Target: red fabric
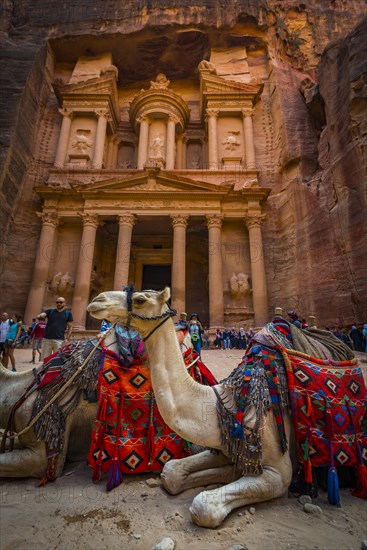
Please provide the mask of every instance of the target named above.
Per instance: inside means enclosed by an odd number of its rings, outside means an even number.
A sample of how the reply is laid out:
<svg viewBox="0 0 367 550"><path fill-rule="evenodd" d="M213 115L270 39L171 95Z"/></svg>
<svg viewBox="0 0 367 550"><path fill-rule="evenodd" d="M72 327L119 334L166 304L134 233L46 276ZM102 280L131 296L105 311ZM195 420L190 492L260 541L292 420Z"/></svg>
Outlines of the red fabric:
<svg viewBox="0 0 367 550"><path fill-rule="evenodd" d="M94 471L94 478L98 478L98 470L108 472L116 452L119 459L120 469L124 474L161 471L165 463L172 458L180 458L185 455L184 446L184 441L165 424L158 410L153 392L148 368L144 364L135 362L128 369L123 371L114 358L107 356L98 378L98 392L99 410L92 435L91 445L87 460ZM121 422L118 427L118 415L120 404L122 404Z"/></svg>
<svg viewBox="0 0 367 550"><path fill-rule="evenodd" d="M360 464L367 463L367 427L366 404L367 393L361 369L352 362L343 362L325 361L305 356L300 353L287 351L285 356L287 368L289 391L296 437L299 448L299 458L305 467L306 477L310 477L310 466L327 466L332 465L356 467Z"/></svg>
<svg viewBox="0 0 367 550"><path fill-rule="evenodd" d="M31 338L41 339L45 337L44 336L46 326L46 322L41 322L43 321L39 322L34 326L34 327L31 334Z"/></svg>

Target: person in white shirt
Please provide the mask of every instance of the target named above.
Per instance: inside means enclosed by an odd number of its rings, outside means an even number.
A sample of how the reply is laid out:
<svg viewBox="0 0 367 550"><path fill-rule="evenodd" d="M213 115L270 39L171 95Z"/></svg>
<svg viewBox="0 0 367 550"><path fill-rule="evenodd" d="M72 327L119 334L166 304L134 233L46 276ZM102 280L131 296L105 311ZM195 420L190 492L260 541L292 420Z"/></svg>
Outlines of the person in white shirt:
<svg viewBox="0 0 367 550"><path fill-rule="evenodd" d="M3 312L1 316L0 329L0 357L1 359L5 351L5 342L10 329L10 323L8 313L4 312Z"/></svg>

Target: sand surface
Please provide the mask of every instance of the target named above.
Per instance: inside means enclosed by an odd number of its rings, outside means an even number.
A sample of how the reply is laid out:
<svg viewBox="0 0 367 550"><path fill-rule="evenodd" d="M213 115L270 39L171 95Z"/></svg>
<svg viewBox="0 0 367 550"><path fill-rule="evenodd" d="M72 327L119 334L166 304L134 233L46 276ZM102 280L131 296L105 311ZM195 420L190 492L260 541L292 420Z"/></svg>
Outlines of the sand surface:
<svg viewBox="0 0 367 550"><path fill-rule="evenodd" d="M178 496L171 496L162 488L158 474L137 475L125 476L123 484L107 494L103 480L97 484L92 483L90 470L85 462L67 464L62 477L40 489L35 479L0 479L0 549L58 549L62 550L81 549L151 549L165 537L170 537L178 550L188 549L227 549L239 545L250 550L271 549L360 549L363 540L367 538L367 502L351 496L349 490L341 490L342 507L338 509L328 504L326 494L321 491L313 503L321 507L323 513L319 516L307 514L296 498L286 496L270 502L254 505L250 513L250 506L240 508L232 512L218 529L210 530L198 527L191 522L189 510L192 500L203 488L189 489ZM230 373L240 360L242 352L238 350L225 351L213 350L203 352L203 360L219 379ZM21 370L29 369L30 349L16 350L17 368Z"/></svg>

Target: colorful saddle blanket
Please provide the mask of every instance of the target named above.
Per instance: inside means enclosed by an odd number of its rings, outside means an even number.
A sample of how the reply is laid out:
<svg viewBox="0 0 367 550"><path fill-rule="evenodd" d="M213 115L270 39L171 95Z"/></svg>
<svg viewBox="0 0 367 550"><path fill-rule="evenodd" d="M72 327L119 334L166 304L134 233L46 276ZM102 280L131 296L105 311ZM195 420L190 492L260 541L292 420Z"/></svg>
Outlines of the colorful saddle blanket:
<svg viewBox="0 0 367 550"><path fill-rule="evenodd" d="M357 364L357 360L339 362L318 359L290 349L282 351L287 371L290 403L298 448L299 461L304 465L306 482L312 483L312 467L327 466L347 466L363 468L364 472L367 461L367 420L366 403L367 393L361 369ZM356 487L355 496L362 496Z"/></svg>

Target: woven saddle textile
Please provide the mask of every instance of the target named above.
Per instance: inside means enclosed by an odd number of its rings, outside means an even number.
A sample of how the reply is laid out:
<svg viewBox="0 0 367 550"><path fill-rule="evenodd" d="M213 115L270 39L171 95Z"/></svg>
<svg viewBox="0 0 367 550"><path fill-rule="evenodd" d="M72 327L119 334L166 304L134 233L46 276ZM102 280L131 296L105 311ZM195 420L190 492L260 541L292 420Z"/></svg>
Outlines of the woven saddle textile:
<svg viewBox="0 0 367 550"><path fill-rule="evenodd" d="M159 413L152 388L149 370L140 360L135 361L126 369L122 368L114 359L107 356L98 377L98 394L99 408L91 441L91 445L87 460L94 471L94 479L99 479L101 471L106 472L110 470L113 459L118 459L120 471L126 474L132 474L148 472L160 472L167 461L173 458L180 458L185 455L185 442L166 425Z"/></svg>
<svg viewBox="0 0 367 550"><path fill-rule="evenodd" d="M298 449L299 460L305 466L306 480L310 482L310 466L350 466L354 467L367 462L367 423L366 402L367 394L361 369L356 364L356 360L339 362L328 360L321 360L290 349L282 351L287 370L290 401Z"/></svg>

